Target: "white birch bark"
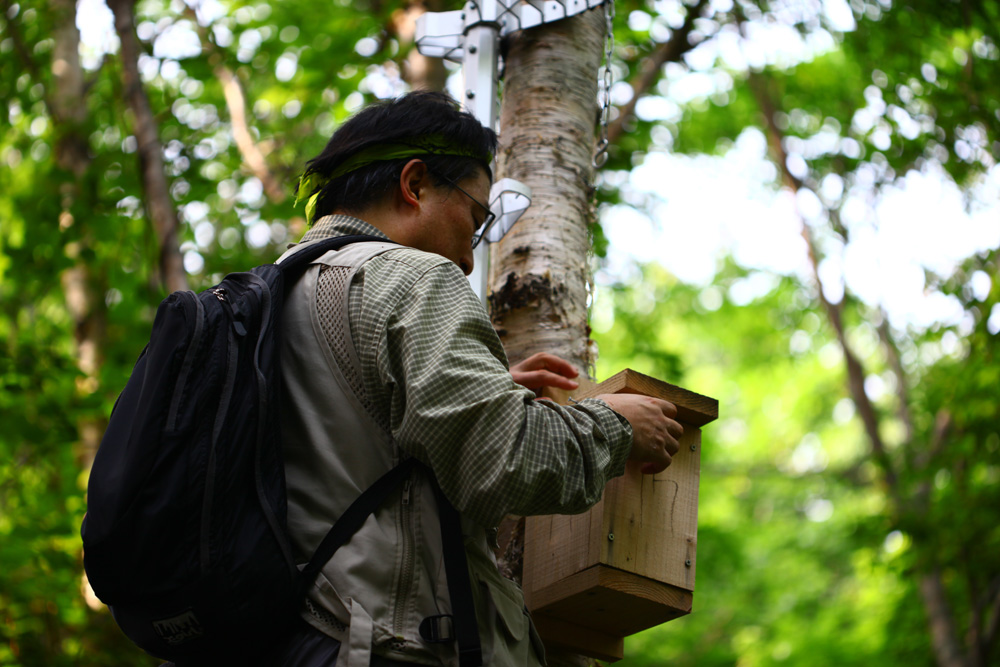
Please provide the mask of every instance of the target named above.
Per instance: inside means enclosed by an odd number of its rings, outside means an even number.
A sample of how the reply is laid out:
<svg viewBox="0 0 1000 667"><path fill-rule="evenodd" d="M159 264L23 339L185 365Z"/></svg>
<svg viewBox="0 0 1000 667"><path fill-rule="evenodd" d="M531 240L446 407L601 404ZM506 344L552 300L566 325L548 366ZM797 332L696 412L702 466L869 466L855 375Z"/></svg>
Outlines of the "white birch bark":
<svg viewBox="0 0 1000 667"><path fill-rule="evenodd" d="M532 205L503 241L492 246L489 297L491 316L512 364L542 350L564 357L585 373L595 359L587 318L587 303L590 286L588 224L592 218L593 157L598 71L603 50L604 14L600 8L571 18L512 34L506 58L497 177L512 177L529 185L533 191Z"/></svg>
<svg viewBox="0 0 1000 667"><path fill-rule="evenodd" d="M603 51L605 19L599 8L568 19L512 34L505 60L505 79L502 99L497 178L511 177L529 185L533 192L532 204L505 239L492 247L488 298L492 320L512 364L540 351L558 354L586 373L596 358L588 324L588 297L590 286L588 223L593 219L592 194L598 71ZM501 572L518 581L523 567L523 522L511 517L501 527ZM593 662L582 656L550 652L548 661L553 667L587 665Z"/></svg>

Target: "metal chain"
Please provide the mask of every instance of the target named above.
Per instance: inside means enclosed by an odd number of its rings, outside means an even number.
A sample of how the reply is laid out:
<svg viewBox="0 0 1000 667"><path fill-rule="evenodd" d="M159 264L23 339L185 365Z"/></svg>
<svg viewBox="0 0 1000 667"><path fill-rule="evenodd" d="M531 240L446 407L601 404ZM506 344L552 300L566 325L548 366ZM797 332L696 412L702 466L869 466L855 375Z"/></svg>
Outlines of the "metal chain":
<svg viewBox="0 0 1000 667"><path fill-rule="evenodd" d="M601 135L597 145L593 160L593 167L600 168L607 162L609 141L608 130L611 102L611 88L613 83L612 62L614 47L614 23L615 11L614 0L604 0L606 28L604 61L599 88Z"/></svg>

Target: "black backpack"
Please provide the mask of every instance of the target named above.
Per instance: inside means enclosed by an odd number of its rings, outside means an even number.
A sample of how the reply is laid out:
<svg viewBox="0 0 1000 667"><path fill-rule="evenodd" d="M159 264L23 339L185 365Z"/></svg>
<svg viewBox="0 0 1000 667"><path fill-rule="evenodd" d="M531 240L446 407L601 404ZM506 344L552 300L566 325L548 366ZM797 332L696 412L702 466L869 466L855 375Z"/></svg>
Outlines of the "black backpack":
<svg viewBox="0 0 1000 667"><path fill-rule="evenodd" d="M404 461L369 488L334 525L301 574L294 563L286 527L286 492L278 416L280 388L278 324L286 289L320 255L356 241L384 241L367 235L326 239L305 246L282 262L228 275L220 284L202 293L176 292L160 303L150 339L116 403L92 469L88 491L88 511L83 523L84 563L89 582L129 639L154 656L188 664L228 664L261 656L293 624L318 571L415 466L414 460Z"/></svg>

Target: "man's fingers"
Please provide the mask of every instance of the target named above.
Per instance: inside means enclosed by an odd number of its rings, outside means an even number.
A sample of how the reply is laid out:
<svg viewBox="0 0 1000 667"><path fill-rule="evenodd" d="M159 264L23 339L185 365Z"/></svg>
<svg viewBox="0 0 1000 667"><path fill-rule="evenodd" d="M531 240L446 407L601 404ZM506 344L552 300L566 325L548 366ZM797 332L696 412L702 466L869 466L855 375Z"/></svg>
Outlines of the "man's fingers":
<svg viewBox="0 0 1000 667"><path fill-rule="evenodd" d="M535 391L547 386L568 390L576 389L579 384L572 380L580 374L573 365L557 356L549 353L536 353L530 357L512 366L510 372L515 382Z"/></svg>
<svg viewBox="0 0 1000 667"><path fill-rule="evenodd" d="M525 370L548 370L561 376L569 378L573 378L579 376L579 371L571 364L567 361L555 355L548 353L536 353L523 362Z"/></svg>
<svg viewBox="0 0 1000 667"><path fill-rule="evenodd" d="M666 469L672 463L672 458L668 456L665 462L653 462L643 463L641 467L641 472L644 474L656 474Z"/></svg>
<svg viewBox="0 0 1000 667"><path fill-rule="evenodd" d="M679 443L677 439L673 437L667 437L665 444L665 448L668 454L672 455L676 454L679 450Z"/></svg>
<svg viewBox="0 0 1000 667"><path fill-rule="evenodd" d="M516 379L519 383L528 388L535 389L545 386L553 387L570 390L578 388L578 383L566 377L547 370L534 370L519 373Z"/></svg>
<svg viewBox="0 0 1000 667"><path fill-rule="evenodd" d="M660 408L665 416L672 419L677 416L677 408L675 404L671 402L661 399L655 399L658 403Z"/></svg>

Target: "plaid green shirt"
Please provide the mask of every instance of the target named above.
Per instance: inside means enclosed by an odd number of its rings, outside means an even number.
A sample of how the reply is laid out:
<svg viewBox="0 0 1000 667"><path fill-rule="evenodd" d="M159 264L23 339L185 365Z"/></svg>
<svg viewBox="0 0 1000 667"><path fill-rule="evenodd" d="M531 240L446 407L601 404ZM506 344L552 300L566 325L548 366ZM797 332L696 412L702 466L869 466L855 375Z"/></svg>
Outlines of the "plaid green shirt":
<svg viewBox="0 0 1000 667"><path fill-rule="evenodd" d="M629 423L600 400L588 399L568 408L536 399L533 392L513 382L503 348L482 305L459 268L443 256L402 247L374 257L358 271L350 288L348 309L350 330L362 369L361 388L364 402L374 418L391 432L400 449L431 467L446 495L466 517L488 528L496 526L504 515L569 514L583 512L599 500L607 480L623 473L633 437ZM365 234L386 238L381 231L359 219L340 215L323 217L303 238L303 242L334 236ZM317 306L322 314L325 307L322 290L317 291Z"/></svg>

